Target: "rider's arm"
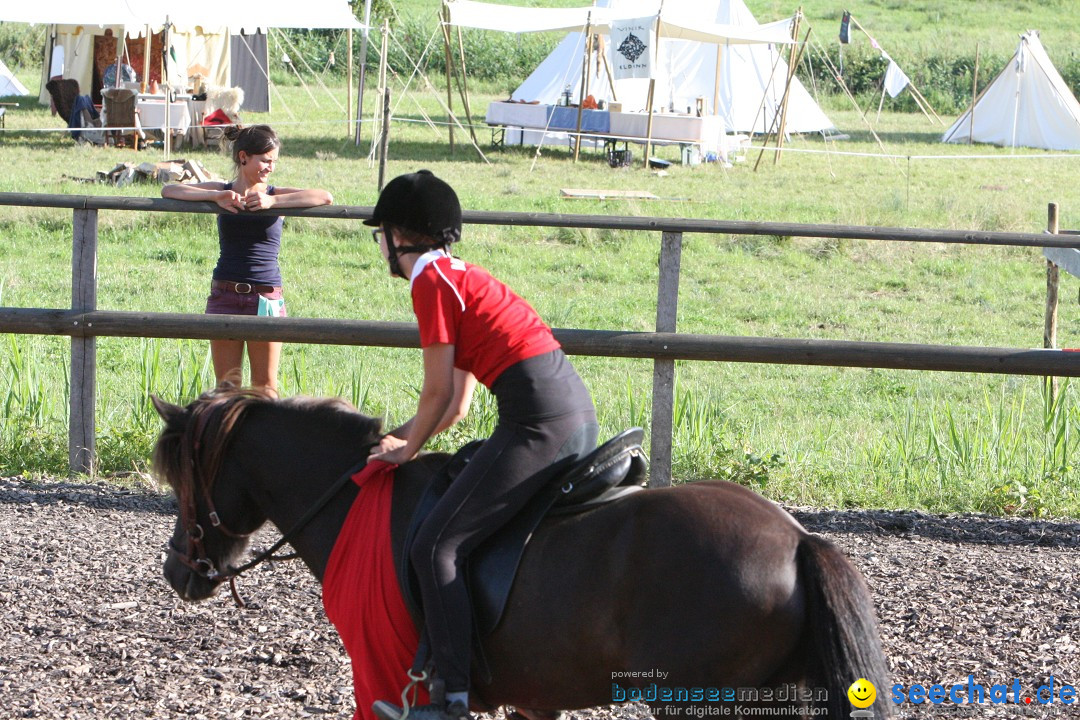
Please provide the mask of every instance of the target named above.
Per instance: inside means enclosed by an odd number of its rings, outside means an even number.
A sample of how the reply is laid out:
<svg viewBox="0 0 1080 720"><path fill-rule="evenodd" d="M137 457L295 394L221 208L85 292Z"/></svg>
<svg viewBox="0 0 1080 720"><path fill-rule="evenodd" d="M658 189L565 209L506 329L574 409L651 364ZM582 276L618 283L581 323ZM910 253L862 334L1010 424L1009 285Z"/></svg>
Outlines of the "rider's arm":
<svg viewBox="0 0 1080 720"><path fill-rule="evenodd" d="M437 343L423 348L424 379L419 398L416 414L403 428L408 427L404 445L389 450L385 443L370 457L401 465L414 458L429 438L439 431L446 418L455 416L459 408L452 409L456 395L455 370L454 365L455 345Z"/></svg>
<svg viewBox="0 0 1080 720"><path fill-rule="evenodd" d="M464 418L467 414L471 405L472 396L477 381L474 375L470 372L454 368L454 395L444 415L432 435L436 435L452 426ZM397 428L386 434L405 441L409 437L415 416Z"/></svg>

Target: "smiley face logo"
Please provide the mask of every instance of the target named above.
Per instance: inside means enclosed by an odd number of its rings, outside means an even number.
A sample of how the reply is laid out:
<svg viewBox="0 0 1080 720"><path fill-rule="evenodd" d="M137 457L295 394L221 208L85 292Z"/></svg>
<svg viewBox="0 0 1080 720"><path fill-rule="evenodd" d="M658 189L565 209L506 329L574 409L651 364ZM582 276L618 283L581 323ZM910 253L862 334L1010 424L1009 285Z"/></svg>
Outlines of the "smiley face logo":
<svg viewBox="0 0 1080 720"><path fill-rule="evenodd" d="M849 688L847 692L850 703L857 708L864 709L873 704L876 698L876 688L872 683L863 678L858 678Z"/></svg>

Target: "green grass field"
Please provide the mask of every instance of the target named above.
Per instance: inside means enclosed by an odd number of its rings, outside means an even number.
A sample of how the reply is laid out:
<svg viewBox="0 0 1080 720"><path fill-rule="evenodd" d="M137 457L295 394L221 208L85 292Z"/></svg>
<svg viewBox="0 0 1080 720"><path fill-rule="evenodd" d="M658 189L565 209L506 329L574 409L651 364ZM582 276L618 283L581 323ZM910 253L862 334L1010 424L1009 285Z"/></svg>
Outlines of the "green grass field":
<svg viewBox="0 0 1080 720"><path fill-rule="evenodd" d="M1074 516L1080 514L1074 442L1080 413L1067 386L1058 405L1047 408L1038 378L967 374L685 362L678 367L675 475L681 481L720 476L744 482L780 501L827 506L909 507ZM885 114L875 124L888 157L870 136L858 112L831 100L826 110L849 141L826 144L814 137L794 138L779 165L768 152L755 173L756 150L730 167L673 165L664 176L640 168L612 170L598 152L586 151L578 164L562 148L491 150L487 128L476 131L486 160L458 134L452 155L442 125L444 114L434 92L395 87L389 176L426 166L453 183L467 209L755 220L1038 232L1045 228L1047 202L1060 203L1063 227L1076 227L1080 195L1073 180L1080 156L939 144L941 128L919 115ZM754 336L1022 347L1041 346L1046 266L1037 250L879 242L691 235L685 241L679 315L679 331ZM555 327L648 330L654 326L658 235L647 233L468 227L459 254L488 267L526 297ZM211 216L101 212L98 304L101 309L200 313L218 248ZM146 400L151 391L178 402L210 385L206 342L99 339L98 429L101 472L144 469L159 425ZM288 220L282 262L291 316L411 321L405 284L388 277L366 231L356 223L295 219ZM67 338L4 335L0 340L0 474L62 472L66 469ZM359 149L348 139L343 110L316 89L280 86L273 113L245 117L246 122L272 122L285 140L277 184L329 188L338 204L372 205L376 197L377 167L367 159L370 126ZM24 107L10 113L0 141L0 191L157 197L158 186L115 187L80 182L123 161L158 160L161 153L78 146L63 134L46 110ZM367 411L400 422L411 412L421 374L416 351L287 346L281 377L283 393L342 394ZM66 308L70 303L71 212L65 211L0 207L0 305ZM606 434L649 421L651 362L575 357L597 403ZM567 188L648 190L663 199L653 201L565 200L558 191ZM482 394L469 421L436 444L445 450L487 430L493 410ZM1075 279L1063 279L1061 344L1076 345ZM184 149L177 156L196 158L221 175L230 173L228 157L211 151ZM472 98L476 115L501 93L476 94ZM678 148L660 148L657 154L676 161Z"/></svg>

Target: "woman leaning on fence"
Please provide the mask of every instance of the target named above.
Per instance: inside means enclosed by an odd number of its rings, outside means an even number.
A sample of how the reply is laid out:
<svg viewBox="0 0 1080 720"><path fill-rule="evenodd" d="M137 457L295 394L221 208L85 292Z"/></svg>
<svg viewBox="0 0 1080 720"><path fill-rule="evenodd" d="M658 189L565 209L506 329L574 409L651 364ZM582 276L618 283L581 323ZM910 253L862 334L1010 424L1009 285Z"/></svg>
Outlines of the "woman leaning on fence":
<svg viewBox="0 0 1080 720"><path fill-rule="evenodd" d="M281 144L274 130L265 124L241 128L229 128L225 136L232 142L235 177L231 182L211 181L194 184L173 184L164 186L161 193L165 198L193 201L212 201L226 211L218 215L219 258L212 276L211 290L206 305L206 314L228 314L286 316L281 274L278 261L284 217L261 213L266 209L308 207L332 204L332 195L325 190L278 187L269 184L269 177L275 170ZM277 393L277 375L282 343L235 340L211 340L211 351L217 383L228 381L241 386L244 347L246 342L252 385Z"/></svg>

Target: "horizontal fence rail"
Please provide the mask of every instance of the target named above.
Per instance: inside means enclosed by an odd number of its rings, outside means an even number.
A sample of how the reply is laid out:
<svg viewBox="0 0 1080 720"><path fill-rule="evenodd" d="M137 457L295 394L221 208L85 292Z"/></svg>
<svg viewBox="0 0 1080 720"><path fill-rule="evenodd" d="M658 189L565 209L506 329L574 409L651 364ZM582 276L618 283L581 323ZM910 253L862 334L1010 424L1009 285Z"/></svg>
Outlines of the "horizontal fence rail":
<svg viewBox="0 0 1080 720"><path fill-rule="evenodd" d="M1045 233L1032 233L950 230L848 225L637 217L603 216L575 214L477 211L464 211L463 219L466 224L513 226L552 227L794 237L852 239L1008 246L1080 248L1080 237L1073 234L1052 235ZM0 205L92 210L130 210L218 214L222 210L214 203L197 203L159 198L60 195L0 192ZM361 220L371 218L373 208L364 206L323 206L314 208L268 209L263 214L335 219Z"/></svg>
<svg viewBox="0 0 1080 720"><path fill-rule="evenodd" d="M966 372L1071 377L1080 377L1080 352L1054 349L1016 349L1012 348L709 335L667 332L555 329L555 336L568 354L600 357L731 362ZM86 312L20 308L0 308L0 333L55 335L78 337L139 337L171 339L225 339L400 348L420 348L417 325L410 323L345 320L105 311Z"/></svg>
<svg viewBox="0 0 1080 720"><path fill-rule="evenodd" d="M568 354L653 359L653 379L650 485L670 485L675 360L691 360L1080 377L1080 354L1053 349L1027 349L685 334L676 332L682 234L689 233L847 239L1080 249L1080 235L1058 231L1056 205L1052 205L1046 233L992 232L822 224L602 216L571 214L464 211L465 224L661 232L656 332L607 330L555 329L555 335ZM227 339L409 348L420 347L416 324L347 320L100 311L96 308L98 210L219 214L218 205L156 198L12 193L0 193L0 205L73 210L72 299L71 309L0 308L0 333L70 335L72 348L69 441L71 471L91 472L94 453L94 402L96 391L96 338L104 336L197 339ZM264 210L263 214L346 220L370 219L371 206L325 206L314 208ZM1057 310L1048 303L1047 318Z"/></svg>

